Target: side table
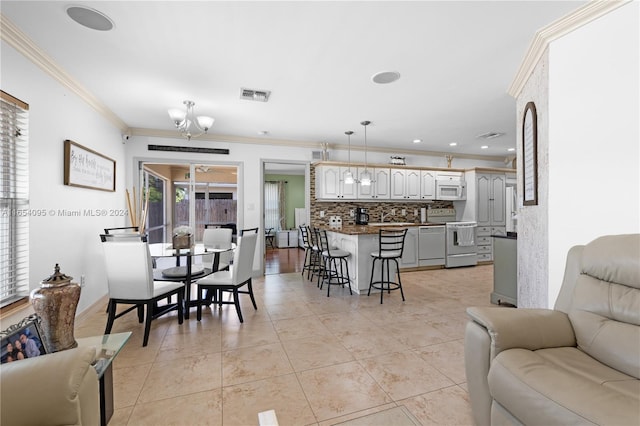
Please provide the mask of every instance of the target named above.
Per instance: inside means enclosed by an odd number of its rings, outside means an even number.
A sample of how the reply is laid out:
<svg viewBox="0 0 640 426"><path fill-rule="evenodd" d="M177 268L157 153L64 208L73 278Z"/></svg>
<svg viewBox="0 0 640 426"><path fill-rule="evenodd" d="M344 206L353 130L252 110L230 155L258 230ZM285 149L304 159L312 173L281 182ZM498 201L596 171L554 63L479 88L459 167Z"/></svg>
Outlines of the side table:
<svg viewBox="0 0 640 426"><path fill-rule="evenodd" d="M96 361L94 365L99 378L100 398L100 412L101 426L106 426L112 416L114 411L113 400L113 387L112 364L113 361L130 338L132 332L124 332L76 339L78 346L93 346L96 350Z"/></svg>

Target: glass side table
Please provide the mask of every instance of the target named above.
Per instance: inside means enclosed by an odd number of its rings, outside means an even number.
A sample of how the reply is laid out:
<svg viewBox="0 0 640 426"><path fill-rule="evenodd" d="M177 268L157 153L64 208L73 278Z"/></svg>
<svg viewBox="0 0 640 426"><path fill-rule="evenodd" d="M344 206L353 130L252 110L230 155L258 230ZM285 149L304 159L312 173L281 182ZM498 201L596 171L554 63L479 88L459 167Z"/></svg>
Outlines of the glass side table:
<svg viewBox="0 0 640 426"><path fill-rule="evenodd" d="M113 404L113 387L112 364L113 361L130 338L132 332L124 332L76 339L79 347L94 347L96 350L96 361L94 365L99 378L100 398L100 410L101 426L106 426L113 414L114 409Z"/></svg>

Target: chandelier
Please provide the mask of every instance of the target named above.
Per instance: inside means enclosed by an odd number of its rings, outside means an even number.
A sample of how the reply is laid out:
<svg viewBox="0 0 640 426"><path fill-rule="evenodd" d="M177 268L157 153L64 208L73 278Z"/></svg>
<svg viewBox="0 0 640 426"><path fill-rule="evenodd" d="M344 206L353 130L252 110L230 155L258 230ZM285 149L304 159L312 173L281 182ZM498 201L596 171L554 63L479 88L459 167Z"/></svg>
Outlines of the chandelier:
<svg viewBox="0 0 640 426"><path fill-rule="evenodd" d="M195 102L186 99L183 103L186 107L186 111L178 108L173 108L168 110L169 115L177 129L181 132L182 136L187 138L189 141L193 137L198 137L207 132L214 122L214 118L206 116L195 116L194 108Z"/></svg>
<svg viewBox="0 0 640 426"><path fill-rule="evenodd" d="M372 123L369 121L363 121L360 123L364 128L364 137L365 159L365 164L364 171L360 174L359 181L361 185L366 186L370 186L372 181L370 172L368 171L367 156L367 126Z"/></svg>
<svg viewBox="0 0 640 426"><path fill-rule="evenodd" d="M351 171L350 166L350 139L351 135L355 132L351 131L346 131L345 133L348 137L348 170L344 175L344 183L347 184L352 184L356 181L355 180Z"/></svg>

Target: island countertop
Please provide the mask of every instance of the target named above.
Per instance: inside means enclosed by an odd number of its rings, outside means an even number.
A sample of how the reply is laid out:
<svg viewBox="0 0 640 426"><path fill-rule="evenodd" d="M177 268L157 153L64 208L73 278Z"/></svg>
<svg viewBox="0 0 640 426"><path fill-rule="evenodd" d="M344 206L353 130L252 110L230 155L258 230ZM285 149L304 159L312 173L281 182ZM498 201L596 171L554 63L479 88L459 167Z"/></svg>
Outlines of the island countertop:
<svg viewBox="0 0 640 426"><path fill-rule="evenodd" d="M349 235L357 235L378 234L379 229L404 228L426 226L441 226L444 224L438 223L404 223L400 224L391 222L383 226L379 225L343 225L340 227L320 226L319 229Z"/></svg>

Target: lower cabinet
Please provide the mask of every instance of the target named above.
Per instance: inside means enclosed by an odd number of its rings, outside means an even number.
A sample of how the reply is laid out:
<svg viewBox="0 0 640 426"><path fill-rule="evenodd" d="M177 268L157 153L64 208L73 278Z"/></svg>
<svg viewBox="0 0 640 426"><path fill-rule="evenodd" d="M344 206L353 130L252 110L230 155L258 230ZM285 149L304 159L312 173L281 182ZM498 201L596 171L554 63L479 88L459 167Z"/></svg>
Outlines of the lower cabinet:
<svg viewBox="0 0 640 426"><path fill-rule="evenodd" d="M404 243L403 255L400 261L400 265L402 268L417 267L419 266L418 251L418 243L419 227L410 227L407 232Z"/></svg>
<svg viewBox="0 0 640 426"><path fill-rule="evenodd" d="M477 260L481 262L484 261L493 261L493 244L494 240L491 236L506 236L506 227L500 226L477 226Z"/></svg>
<svg viewBox="0 0 640 426"><path fill-rule="evenodd" d="M283 248L298 247L298 230L284 230L276 233L275 243L277 248Z"/></svg>

